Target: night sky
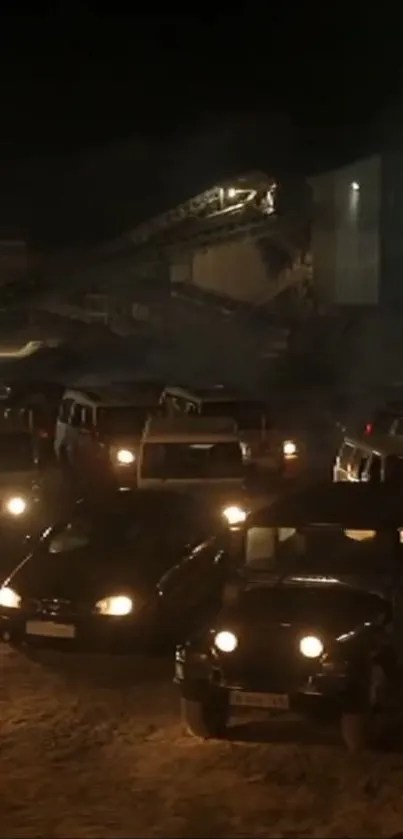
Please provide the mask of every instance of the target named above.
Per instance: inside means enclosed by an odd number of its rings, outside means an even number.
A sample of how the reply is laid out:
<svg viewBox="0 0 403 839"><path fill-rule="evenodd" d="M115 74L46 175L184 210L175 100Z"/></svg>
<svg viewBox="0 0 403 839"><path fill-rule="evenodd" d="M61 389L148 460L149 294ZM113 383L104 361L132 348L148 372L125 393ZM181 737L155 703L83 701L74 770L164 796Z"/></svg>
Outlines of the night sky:
<svg viewBox="0 0 403 839"><path fill-rule="evenodd" d="M391 124L399 122L403 65L400 54L403 30L399 18L380 19L370 7L347 19L321 5L321 14L306 14L304 6L265 5L265 13L227 15L194 15L114 16L85 12L86 5L58 4L52 14L30 17L3 17L0 28L1 60L1 92L0 173L2 185L0 225L21 228L30 238L45 246L91 241L113 235L211 185L216 180L245 169L306 172L325 168L376 148Z"/></svg>

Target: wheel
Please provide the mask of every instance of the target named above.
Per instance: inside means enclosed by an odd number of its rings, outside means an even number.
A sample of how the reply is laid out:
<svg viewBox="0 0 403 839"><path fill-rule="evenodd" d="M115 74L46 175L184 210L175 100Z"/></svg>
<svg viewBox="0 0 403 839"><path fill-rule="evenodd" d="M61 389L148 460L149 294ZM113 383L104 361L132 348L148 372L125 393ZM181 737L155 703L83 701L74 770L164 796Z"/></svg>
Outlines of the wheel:
<svg viewBox="0 0 403 839"><path fill-rule="evenodd" d="M181 698L181 708L182 718L189 732L194 736L203 739L221 738L225 735L229 719L229 706L227 697L223 694L218 692L212 693L210 697L200 701Z"/></svg>
<svg viewBox="0 0 403 839"><path fill-rule="evenodd" d="M372 733L374 717L382 706L385 697L387 686L387 681L384 669L380 664L374 663L370 668L367 691L367 699L365 707L347 711L342 714L340 721L340 728L342 739L347 748L351 753L355 753L365 748L368 744L369 735Z"/></svg>
<svg viewBox="0 0 403 839"><path fill-rule="evenodd" d="M355 753L365 748L367 739L366 734L366 715L362 713L345 713L341 715L340 728L342 739L348 751L352 753Z"/></svg>

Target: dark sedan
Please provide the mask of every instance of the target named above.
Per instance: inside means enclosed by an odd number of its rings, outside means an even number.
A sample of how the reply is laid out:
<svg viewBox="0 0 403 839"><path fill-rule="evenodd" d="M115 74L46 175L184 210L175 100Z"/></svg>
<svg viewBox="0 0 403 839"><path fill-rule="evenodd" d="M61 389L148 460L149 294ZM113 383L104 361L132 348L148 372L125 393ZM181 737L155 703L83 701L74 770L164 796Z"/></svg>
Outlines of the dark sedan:
<svg viewBox="0 0 403 839"><path fill-rule="evenodd" d="M212 608L215 595L215 538L223 529L222 516L201 506L199 501L186 494L126 492L115 495L106 507L93 508L79 501L70 517L45 531L31 554L11 573L0 589L0 628L3 639L15 643L61 642L65 644L110 646L177 640L194 625L207 608Z"/></svg>
<svg viewBox="0 0 403 839"><path fill-rule="evenodd" d="M363 721L379 704L381 694L396 672L393 626L392 593L403 586L401 532L403 517L400 502L383 488L349 484L337 484L294 494L249 517L240 551L234 558L236 572L229 574L220 610L202 631L198 631L177 648L175 681L179 684L184 716L189 729L198 736L209 737L224 734L232 712L246 707L278 712L290 710L310 715L335 715L340 720L342 734L348 746L354 749L363 738Z"/></svg>

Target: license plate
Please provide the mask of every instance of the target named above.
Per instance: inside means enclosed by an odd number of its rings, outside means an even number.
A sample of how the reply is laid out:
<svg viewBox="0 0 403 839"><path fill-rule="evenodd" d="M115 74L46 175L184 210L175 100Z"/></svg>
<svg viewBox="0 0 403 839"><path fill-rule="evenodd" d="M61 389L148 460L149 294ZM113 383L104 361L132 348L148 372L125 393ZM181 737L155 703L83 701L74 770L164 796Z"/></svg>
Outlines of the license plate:
<svg viewBox="0 0 403 839"><path fill-rule="evenodd" d="M29 635L38 637L65 638L71 639L75 637L76 631L73 625L64 624L48 621L28 621L26 625L26 634Z"/></svg>
<svg viewBox="0 0 403 839"><path fill-rule="evenodd" d="M279 694L251 692L237 691L231 691L230 696L230 704L236 706L260 708L288 710L289 708L289 696L286 694Z"/></svg>

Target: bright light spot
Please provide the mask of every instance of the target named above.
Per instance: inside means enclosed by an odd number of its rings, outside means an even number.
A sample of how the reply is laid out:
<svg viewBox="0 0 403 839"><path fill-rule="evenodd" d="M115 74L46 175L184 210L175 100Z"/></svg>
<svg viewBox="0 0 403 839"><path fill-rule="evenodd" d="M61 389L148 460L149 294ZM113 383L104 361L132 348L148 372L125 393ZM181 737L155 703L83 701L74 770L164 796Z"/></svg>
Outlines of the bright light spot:
<svg viewBox="0 0 403 839"><path fill-rule="evenodd" d="M10 499L6 502L6 508L9 513L14 516L19 516L25 512L27 507L26 501L21 497L17 496Z"/></svg>
<svg viewBox="0 0 403 839"><path fill-rule="evenodd" d="M236 196L236 189L232 187L228 189L228 196L230 199L234 199Z"/></svg>
<svg viewBox="0 0 403 839"><path fill-rule="evenodd" d="M114 616L125 616L131 613L133 609L133 602L131 598L127 596L122 595L118 596L114 596L105 598L97 603L96 607L98 612L103 615Z"/></svg>
<svg viewBox="0 0 403 839"><path fill-rule="evenodd" d="M233 526L241 524L245 522L247 516L247 512L239 506L234 505L226 507L223 511L223 515L227 521L230 526Z"/></svg>
<svg viewBox="0 0 403 839"><path fill-rule="evenodd" d="M364 541L373 539L376 535L376 531L368 530L346 529L344 532L347 537L353 540L358 541Z"/></svg>
<svg viewBox="0 0 403 839"><path fill-rule="evenodd" d="M238 640L235 634L229 631L221 631L216 635L215 640L215 645L220 651L229 653L234 651L238 645Z"/></svg>
<svg viewBox="0 0 403 839"><path fill-rule="evenodd" d="M283 442L283 454L286 456L292 456L296 454L297 452L297 447L295 442L291 440L290 440Z"/></svg>
<svg viewBox="0 0 403 839"><path fill-rule="evenodd" d="M123 465L128 465L133 464L136 458L135 453L129 450L125 449L120 449L117 453L116 457L118 462Z"/></svg>
<svg viewBox="0 0 403 839"><path fill-rule="evenodd" d="M20 596L10 587L5 586L0 589L0 606L7 608L15 609L19 608L21 600Z"/></svg>
<svg viewBox="0 0 403 839"><path fill-rule="evenodd" d="M360 188L360 186L358 182L357 181L353 181L351 184L351 189L355 192L359 192Z"/></svg>
<svg viewBox="0 0 403 839"><path fill-rule="evenodd" d="M311 658L318 658L323 652L324 646L321 640L315 636L307 636L302 638L299 645L300 652L306 657Z"/></svg>

